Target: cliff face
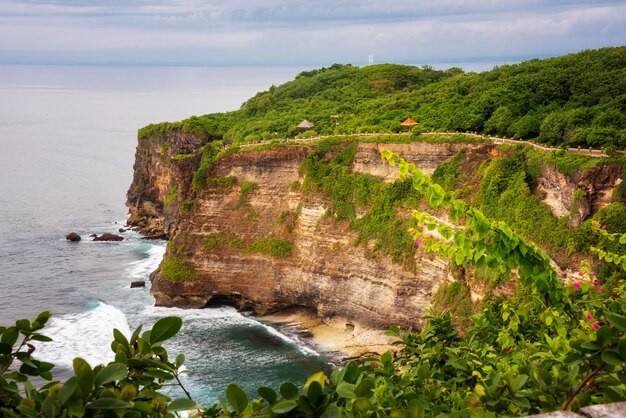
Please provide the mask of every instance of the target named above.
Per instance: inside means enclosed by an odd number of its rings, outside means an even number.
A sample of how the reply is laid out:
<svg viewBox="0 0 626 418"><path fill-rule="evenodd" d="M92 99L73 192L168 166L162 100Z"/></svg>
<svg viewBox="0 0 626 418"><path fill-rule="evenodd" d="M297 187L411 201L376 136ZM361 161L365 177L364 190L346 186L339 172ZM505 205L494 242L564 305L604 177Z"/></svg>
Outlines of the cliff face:
<svg viewBox="0 0 626 418"><path fill-rule="evenodd" d="M177 260L195 273L196 279L191 281L172 281L164 277L159 269L152 276L152 291L158 305L200 308L216 303L226 303L261 314L292 307L306 307L327 318L338 318L372 327L385 327L389 325L417 326L437 287L451 275L447 263L418 249L414 256L415 269L408 269L384 256L373 257L372 244L354 246L356 235L346 222L337 222L324 215L331 204L322 196L302 193L299 186L303 179L300 170L301 163L313 148L305 146L243 152L219 158L209 173L214 182L192 195L191 179L201 157L193 153L202 145L202 140L183 134L171 134L163 139L149 138L141 140L137 149L134 178L127 200L131 215L129 222L143 232L153 236L168 235L169 243L165 258ZM427 173L466 148L466 158L485 159L496 153L494 146L452 143L384 144ZM352 172L375 175L389 182L397 177L397 170L381 161L378 143L360 143L351 167ZM251 248L250 243L270 239L291 243L291 254L279 258ZM545 189L562 187L558 181L573 182L552 176L542 183ZM566 197L574 194L568 190L555 198L566 208L572 208ZM606 196L610 187L595 189L589 196ZM194 205L180 205L191 196L195 198ZM574 190L586 181L582 178L574 181Z"/></svg>
<svg viewBox="0 0 626 418"><path fill-rule="evenodd" d="M129 225L136 227L143 233L150 237L162 237L169 233L176 222L179 211L177 205L164 205L170 193L182 196L190 193L192 175L200 159L199 155L174 163L172 158L177 155L190 154L203 145L203 140L192 134L179 132L170 132L159 138L144 138L139 141L136 149L133 182L127 194L127 204L130 214L128 221Z"/></svg>
<svg viewBox="0 0 626 418"><path fill-rule="evenodd" d="M542 201L548 205L555 216L571 215L568 224L571 228L579 225L591 215L607 204L611 203L613 192L622 180L621 169L617 166L602 166L592 168L569 175L558 172L553 166L546 166L537 182L537 192Z"/></svg>

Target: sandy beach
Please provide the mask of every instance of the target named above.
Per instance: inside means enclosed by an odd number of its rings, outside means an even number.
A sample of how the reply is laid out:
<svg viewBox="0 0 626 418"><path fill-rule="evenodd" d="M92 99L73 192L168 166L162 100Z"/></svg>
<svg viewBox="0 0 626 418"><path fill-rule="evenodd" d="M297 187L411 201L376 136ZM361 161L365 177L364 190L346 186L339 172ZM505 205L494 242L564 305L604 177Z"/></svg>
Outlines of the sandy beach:
<svg viewBox="0 0 626 418"><path fill-rule="evenodd" d="M325 319L320 318L313 312L303 309L292 309L262 317L266 321L284 324L295 324L309 331L315 344L324 352L339 353L344 359L364 356L370 354L381 354L389 350L397 350L398 346L391 344L398 339L384 335L385 330L378 330L364 327L354 322L339 318Z"/></svg>

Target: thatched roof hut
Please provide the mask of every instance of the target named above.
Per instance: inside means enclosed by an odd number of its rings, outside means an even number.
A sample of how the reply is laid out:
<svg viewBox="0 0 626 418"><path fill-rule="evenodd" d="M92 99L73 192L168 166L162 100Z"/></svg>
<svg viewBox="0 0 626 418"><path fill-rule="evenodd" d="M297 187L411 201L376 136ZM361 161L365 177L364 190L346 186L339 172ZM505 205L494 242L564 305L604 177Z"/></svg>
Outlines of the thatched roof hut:
<svg viewBox="0 0 626 418"><path fill-rule="evenodd" d="M419 124L412 119L411 118L407 118L405 121L400 124L401 126L406 127L412 127L417 125Z"/></svg>
<svg viewBox="0 0 626 418"><path fill-rule="evenodd" d="M309 121L306 119L304 119L300 124L296 126L297 129L306 130L314 128L314 124Z"/></svg>

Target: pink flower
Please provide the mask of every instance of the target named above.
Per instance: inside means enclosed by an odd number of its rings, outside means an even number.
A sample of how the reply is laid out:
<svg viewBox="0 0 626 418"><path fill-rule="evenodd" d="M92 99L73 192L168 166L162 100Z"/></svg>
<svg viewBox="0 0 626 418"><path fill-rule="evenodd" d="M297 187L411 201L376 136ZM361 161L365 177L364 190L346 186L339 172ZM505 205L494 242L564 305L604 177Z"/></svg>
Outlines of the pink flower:
<svg viewBox="0 0 626 418"><path fill-rule="evenodd" d="M606 230L606 225L604 225L603 224L602 229Z"/></svg>
<svg viewBox="0 0 626 418"><path fill-rule="evenodd" d="M579 277L582 277L583 275L583 273L579 271L578 274Z"/></svg>
<svg viewBox="0 0 626 418"><path fill-rule="evenodd" d="M586 319L589 320L591 320L593 318L591 314L592 313L587 313L586 315Z"/></svg>
<svg viewBox="0 0 626 418"><path fill-rule="evenodd" d="M423 239L420 238L415 240L415 244L418 245L423 243Z"/></svg>
<svg viewBox="0 0 626 418"><path fill-rule="evenodd" d="M597 292L601 292L602 291L602 287L598 286L599 287L595 287L595 289Z"/></svg>
<svg viewBox="0 0 626 418"><path fill-rule="evenodd" d="M597 330L600 328L600 324L596 321L592 323L591 326Z"/></svg>
<svg viewBox="0 0 626 418"><path fill-rule="evenodd" d="M594 285L600 284L599 283L599 279L595 278L594 278L592 282Z"/></svg>
<svg viewBox="0 0 626 418"><path fill-rule="evenodd" d="M434 235L430 234L428 236L429 239L434 239Z"/></svg>
<svg viewBox="0 0 626 418"><path fill-rule="evenodd" d="M581 286L580 282L575 282L574 285L573 285L576 290L580 289L580 284Z"/></svg>

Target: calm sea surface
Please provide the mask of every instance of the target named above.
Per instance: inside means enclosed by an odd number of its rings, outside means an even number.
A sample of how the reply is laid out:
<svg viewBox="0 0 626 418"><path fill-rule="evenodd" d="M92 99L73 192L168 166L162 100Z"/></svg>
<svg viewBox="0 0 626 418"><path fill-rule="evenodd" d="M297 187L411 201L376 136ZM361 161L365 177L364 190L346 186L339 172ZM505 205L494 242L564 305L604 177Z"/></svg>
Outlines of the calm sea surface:
<svg viewBox="0 0 626 418"><path fill-rule="evenodd" d="M161 316L178 315L184 319L183 331L169 346L172 352L185 352L190 373L187 384L196 398L206 403L215 401L229 382L238 382L250 390L260 385L275 386L286 379L301 383L310 374L324 365L326 360L293 337L285 336L275 329L227 308L188 311L153 307L153 299L146 289L129 289L129 281L146 278L160 262L165 243L142 240L137 234L127 232L122 243L97 243L89 241L88 234L117 231L126 220L125 194L131 182L137 129L151 122L180 120L189 116L236 109L256 92L292 79L302 68L151 68L0 66L0 324L6 325L21 317L31 318L44 309L53 311L53 318L46 331L55 341L40 347L38 355L59 365L57 375L64 378L74 356L82 356L94 365L111 360L113 355L109 348L114 326L127 334L141 323L150 325ZM68 243L64 238L69 231L77 231L84 239L79 243Z"/></svg>

